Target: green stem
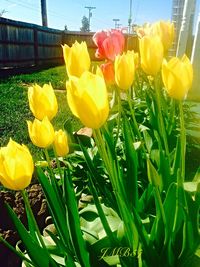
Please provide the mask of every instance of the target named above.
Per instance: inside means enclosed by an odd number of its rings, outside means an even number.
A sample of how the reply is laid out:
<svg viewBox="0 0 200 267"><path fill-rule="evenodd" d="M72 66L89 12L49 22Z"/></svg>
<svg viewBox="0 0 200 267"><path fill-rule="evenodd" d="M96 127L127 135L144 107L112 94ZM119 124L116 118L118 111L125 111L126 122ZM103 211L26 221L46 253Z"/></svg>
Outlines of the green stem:
<svg viewBox="0 0 200 267"><path fill-rule="evenodd" d="M133 122L135 132L137 135L140 141L142 140L141 134L139 130L137 122L135 117L135 113L132 107L131 100L131 96L129 91L127 94L127 98L131 114Z"/></svg>
<svg viewBox="0 0 200 267"><path fill-rule="evenodd" d="M58 185L57 185L53 171L51 167L51 163L47 148L45 148L44 151L46 159L48 163L50 174L49 176L51 184L52 184L52 186L54 189L60 203L61 207L65 208L64 207L63 203L62 201L60 197L59 197L61 193L61 191L59 191Z"/></svg>
<svg viewBox="0 0 200 267"><path fill-rule="evenodd" d="M182 187L185 179L185 162L186 146L186 132L184 124L184 119L183 108L182 101L179 101L179 105L180 119L180 134L181 150L181 183Z"/></svg>
<svg viewBox="0 0 200 267"><path fill-rule="evenodd" d="M117 160L113 159L111 154L110 156L110 151L106 151L109 150L109 145L107 149L101 133L99 129L94 131L94 135L95 141L97 145L101 156L103 160L109 176L116 199L120 214L125 226L126 231L126 237L128 241L130 246L132 247L133 239L133 228L132 215L130 211L127 206L123 184L121 183L120 176L117 166Z"/></svg>
<svg viewBox="0 0 200 267"><path fill-rule="evenodd" d="M60 178L63 184L63 177L61 169L60 160L59 162L58 156L54 145L53 147L54 153L56 161L56 162L58 169L60 177Z"/></svg>
<svg viewBox="0 0 200 267"><path fill-rule="evenodd" d="M51 167L51 163L47 148L44 149L45 156L47 161L51 176L53 177L54 175L53 171Z"/></svg>
<svg viewBox="0 0 200 267"><path fill-rule="evenodd" d="M165 239L164 244L165 246L168 238L168 236L167 223L165 213L162 202L159 191L157 185L155 188L155 194L157 201L158 205L161 215L162 218L165 231Z"/></svg>
<svg viewBox="0 0 200 267"><path fill-rule="evenodd" d="M100 131L100 129L98 129L93 132L95 140L95 142L96 142L101 155L103 160L104 160L105 165L109 175L112 179L113 176L113 174L112 165L110 163L110 162L107 151L106 150L105 143L102 137L102 135ZM114 188L116 189L115 186Z"/></svg>
<svg viewBox="0 0 200 267"><path fill-rule="evenodd" d="M116 138L115 145L114 144L115 148L119 137L120 129L120 123L122 111L122 107L120 94L117 89L116 91L118 102L118 114L117 125L117 129Z"/></svg>
<svg viewBox="0 0 200 267"><path fill-rule="evenodd" d="M32 211L27 195L27 192L24 190L21 191L21 192L25 205L26 209L27 209L30 216L30 218L34 226L35 230L37 234L37 238L38 238L43 248L45 248L45 250L47 250L45 244L43 240L38 226Z"/></svg>
<svg viewBox="0 0 200 267"><path fill-rule="evenodd" d="M176 198L176 204L174 220L173 228L172 233L174 233L177 225L178 216L179 210L181 203L180 204L179 189L181 187L183 187L183 185L185 177L185 160L186 142L186 133L184 125L184 116L183 112L182 101L179 101L179 105L180 121L180 137L181 149L180 162L181 168L178 170L177 175L177 179ZM184 193L185 205L187 211L188 213L187 201L185 198L185 194Z"/></svg>
<svg viewBox="0 0 200 267"><path fill-rule="evenodd" d="M160 128L160 133L163 139L164 146L166 153L166 154L169 160L169 149L168 145L167 136L166 132L163 118L162 114L161 103L161 98L160 91L161 89L159 85L159 77L155 77L154 82L155 89L156 95L156 99L158 110L158 116Z"/></svg>

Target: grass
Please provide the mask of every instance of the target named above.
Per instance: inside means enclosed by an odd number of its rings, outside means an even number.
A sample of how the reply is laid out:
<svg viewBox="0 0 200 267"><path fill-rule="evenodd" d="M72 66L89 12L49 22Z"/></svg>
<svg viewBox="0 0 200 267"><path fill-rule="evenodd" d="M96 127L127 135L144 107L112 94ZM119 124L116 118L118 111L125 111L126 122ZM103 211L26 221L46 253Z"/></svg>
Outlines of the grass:
<svg viewBox="0 0 200 267"><path fill-rule="evenodd" d="M65 88L65 83L67 78L65 66L60 66L45 70L44 70L30 74L23 74L10 77L6 79L1 79L0 82L0 146L6 145L10 138L20 143L23 143L27 145L36 160L40 158L41 154L40 149L36 148L31 142L28 133L26 121L29 120L33 120L33 117L29 109L28 103L27 92L29 86L34 83L38 83L40 85L51 82L52 85L55 90L59 106L59 110L57 115L52 122L56 130L62 128L66 120L70 118L75 121L75 127L77 130L80 125L74 118L69 109L67 104Z"/></svg>
<svg viewBox="0 0 200 267"><path fill-rule="evenodd" d="M47 69L41 71L37 71L33 73L29 74L22 74L13 76L7 79L11 83L15 83L23 85L28 85L32 84L37 83L41 85L45 83L47 83L51 82L53 88L61 90L65 90L65 84L67 77L66 70L65 66L57 66L59 67L55 67Z"/></svg>

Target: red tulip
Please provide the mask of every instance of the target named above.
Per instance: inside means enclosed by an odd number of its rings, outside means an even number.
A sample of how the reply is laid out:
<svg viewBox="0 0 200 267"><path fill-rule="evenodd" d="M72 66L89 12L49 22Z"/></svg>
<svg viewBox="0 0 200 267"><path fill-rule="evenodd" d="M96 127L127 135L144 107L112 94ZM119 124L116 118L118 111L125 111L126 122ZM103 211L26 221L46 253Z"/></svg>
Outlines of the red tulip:
<svg viewBox="0 0 200 267"><path fill-rule="evenodd" d="M112 61L114 61L115 57L123 52L124 48L125 40L124 36L121 31L117 30L109 30L111 31L106 31L96 32L94 36L93 35L93 40L96 45L98 48L96 52L96 57L102 59L108 59Z"/></svg>
<svg viewBox="0 0 200 267"><path fill-rule="evenodd" d="M109 61L105 63L100 65L100 67L102 71L104 78L106 82L106 84L111 85L115 83L115 76L113 63L110 61Z"/></svg>

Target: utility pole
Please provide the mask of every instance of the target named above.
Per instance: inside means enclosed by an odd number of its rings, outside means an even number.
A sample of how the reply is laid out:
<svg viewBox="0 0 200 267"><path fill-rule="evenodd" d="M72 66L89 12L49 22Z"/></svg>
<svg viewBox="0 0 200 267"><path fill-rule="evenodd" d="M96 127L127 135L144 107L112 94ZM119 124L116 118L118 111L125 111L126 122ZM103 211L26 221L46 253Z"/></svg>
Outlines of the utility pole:
<svg viewBox="0 0 200 267"><path fill-rule="evenodd" d="M117 29L118 21L119 23L120 19L113 19L113 20L115 23L115 29Z"/></svg>
<svg viewBox="0 0 200 267"><path fill-rule="evenodd" d="M85 6L86 9L88 9L89 13L88 19L89 23L89 27L88 31L90 31L90 19L92 16L92 12L91 11L92 9L96 9L96 7L89 6Z"/></svg>
<svg viewBox="0 0 200 267"><path fill-rule="evenodd" d="M131 30L132 16L132 0L130 0L130 7L129 14L128 25L128 29L130 35Z"/></svg>
<svg viewBox="0 0 200 267"><path fill-rule="evenodd" d="M47 15L46 0L41 0L41 10L42 22L42 26L44 26L48 27L47 16Z"/></svg>

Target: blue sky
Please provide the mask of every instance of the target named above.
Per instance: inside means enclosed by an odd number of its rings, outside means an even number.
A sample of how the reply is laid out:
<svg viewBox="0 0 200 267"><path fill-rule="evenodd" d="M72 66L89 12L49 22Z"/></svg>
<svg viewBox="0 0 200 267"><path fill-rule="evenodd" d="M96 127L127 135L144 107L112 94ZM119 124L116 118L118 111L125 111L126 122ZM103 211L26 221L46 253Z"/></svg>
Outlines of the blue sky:
<svg viewBox="0 0 200 267"><path fill-rule="evenodd" d="M124 27L126 27L128 22L130 0L56 0L47 0L48 22L49 27L57 29L64 29L64 25L66 24L69 30L79 30L81 26L81 20L84 15L88 17L88 9L83 8L86 6L94 6L97 8L92 11L93 15L91 19L91 30L94 31L101 29L114 28L114 24L113 19L116 18L120 19L119 23ZM153 22L160 19L167 20L171 20L172 0L133 0L132 13L132 21L137 24L141 25L146 22ZM4 17L16 20L33 23L41 25L40 4L40 0L0 0L0 11L4 9L6 10Z"/></svg>

